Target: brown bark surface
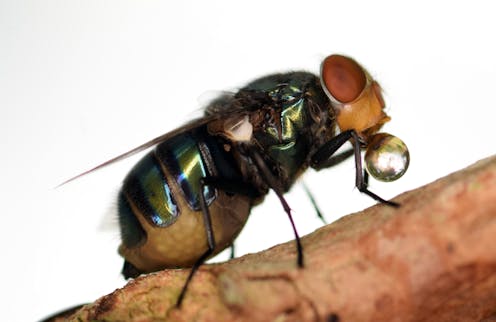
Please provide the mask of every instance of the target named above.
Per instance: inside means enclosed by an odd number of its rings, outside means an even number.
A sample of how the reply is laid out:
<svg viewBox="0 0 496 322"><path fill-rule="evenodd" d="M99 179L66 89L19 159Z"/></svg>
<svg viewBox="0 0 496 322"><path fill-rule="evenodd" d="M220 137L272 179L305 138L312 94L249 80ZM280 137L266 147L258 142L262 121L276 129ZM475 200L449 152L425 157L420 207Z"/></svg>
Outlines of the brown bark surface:
<svg viewBox="0 0 496 322"><path fill-rule="evenodd" d="M83 308L72 317L72 321L284 321L402 321L496 321L496 156L481 161L470 167L415 190L404 193L393 199L403 205L398 209L378 204L361 212L346 216L302 238L305 257L305 269L298 269L295 263L296 255L294 242L286 243L256 254L247 255L222 264L202 266L191 284L182 307L178 309L174 306L189 270L167 270L138 278L112 293Z"/></svg>

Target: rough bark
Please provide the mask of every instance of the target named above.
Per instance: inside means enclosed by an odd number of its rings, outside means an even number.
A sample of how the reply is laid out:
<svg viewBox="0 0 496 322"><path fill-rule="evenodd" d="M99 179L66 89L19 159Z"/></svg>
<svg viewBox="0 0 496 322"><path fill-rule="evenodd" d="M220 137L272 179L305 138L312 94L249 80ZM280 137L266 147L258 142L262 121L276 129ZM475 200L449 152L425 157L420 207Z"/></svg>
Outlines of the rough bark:
<svg viewBox="0 0 496 322"><path fill-rule="evenodd" d="M259 253L247 255L221 264L202 266L191 284L182 307L178 310L174 305L189 270L167 270L141 277L130 282L124 287L84 307L72 317L72 321L326 321L451 321L496 321L496 156L481 161L470 167L415 190L404 193L393 199L401 204L400 208L377 205L360 212L346 216L302 238L305 257L305 269L298 269L295 264L295 243L289 242Z"/></svg>

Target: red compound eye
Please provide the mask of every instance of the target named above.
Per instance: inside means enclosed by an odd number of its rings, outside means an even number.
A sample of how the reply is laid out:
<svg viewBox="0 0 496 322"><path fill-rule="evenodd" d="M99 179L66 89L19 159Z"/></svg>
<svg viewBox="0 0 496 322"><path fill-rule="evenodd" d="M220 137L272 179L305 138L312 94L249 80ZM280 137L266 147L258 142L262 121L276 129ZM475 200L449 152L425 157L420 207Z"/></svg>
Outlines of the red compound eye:
<svg viewBox="0 0 496 322"><path fill-rule="evenodd" d="M330 94L341 103L347 103L352 101L358 97L366 85L366 76L362 67L353 60L347 57L338 55L331 55L326 58L322 64L321 75L324 85Z"/></svg>

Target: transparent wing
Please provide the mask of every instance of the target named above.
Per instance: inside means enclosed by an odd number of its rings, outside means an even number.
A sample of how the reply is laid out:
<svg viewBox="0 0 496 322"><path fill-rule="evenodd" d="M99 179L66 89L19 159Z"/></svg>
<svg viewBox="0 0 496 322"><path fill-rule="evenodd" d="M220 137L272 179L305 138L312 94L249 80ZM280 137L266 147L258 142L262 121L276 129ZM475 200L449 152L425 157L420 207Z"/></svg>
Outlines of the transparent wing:
<svg viewBox="0 0 496 322"><path fill-rule="evenodd" d="M197 118L176 129L159 136L132 149L106 161L63 182L56 187L59 187L88 174L122 160L135 154L145 150L165 141L170 138L208 123L224 118L241 113L248 114L251 109L252 111L251 104L246 105L245 99L235 96L231 93L225 93L211 102L205 109L205 114L203 117Z"/></svg>

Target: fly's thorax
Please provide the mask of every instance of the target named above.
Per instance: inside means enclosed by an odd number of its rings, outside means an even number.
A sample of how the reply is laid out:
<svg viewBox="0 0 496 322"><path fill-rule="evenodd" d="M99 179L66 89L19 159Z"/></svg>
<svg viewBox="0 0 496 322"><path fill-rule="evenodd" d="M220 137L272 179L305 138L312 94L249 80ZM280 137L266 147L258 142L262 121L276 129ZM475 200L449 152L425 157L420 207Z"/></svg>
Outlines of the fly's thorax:
<svg viewBox="0 0 496 322"><path fill-rule="evenodd" d="M253 102L258 107L251 112L248 119L251 126L252 136L251 143L261 152L265 162L285 190L289 189L296 179L308 166L309 157L321 144L334 135L334 116L333 111L329 106L329 100L323 91L317 76L304 72L296 72L292 73L272 75L258 80L250 84L239 92L257 90L260 100Z"/></svg>
<svg viewBox="0 0 496 322"><path fill-rule="evenodd" d="M263 159L264 163L278 181L284 190L288 190L295 180L308 166L310 156L323 144L335 135L335 114L317 76L306 72L293 72L291 73L270 75L254 81L241 89L230 99L224 98L221 104L212 104L207 107L207 114L215 112L226 114L210 122L206 125L209 135L224 139L223 149L237 160L238 166L243 178L257 188L260 196L266 194L268 190L266 179L262 177L257 166L246 152L245 146L256 150Z"/></svg>

